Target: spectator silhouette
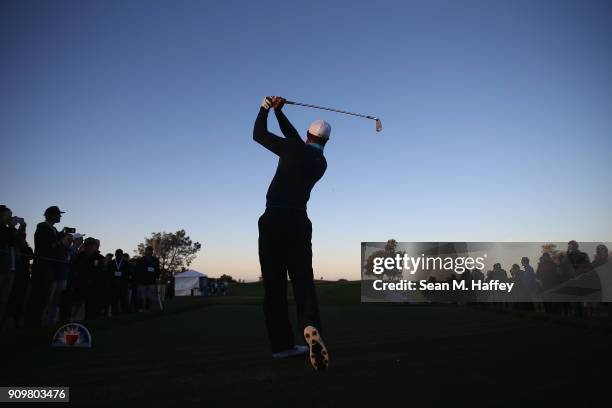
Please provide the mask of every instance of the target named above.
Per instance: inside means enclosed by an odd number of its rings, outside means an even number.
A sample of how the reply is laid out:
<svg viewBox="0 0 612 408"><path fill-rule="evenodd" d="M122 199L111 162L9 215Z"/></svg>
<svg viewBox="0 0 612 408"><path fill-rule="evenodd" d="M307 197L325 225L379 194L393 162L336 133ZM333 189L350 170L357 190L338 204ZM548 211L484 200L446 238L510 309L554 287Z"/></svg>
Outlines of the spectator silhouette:
<svg viewBox="0 0 612 408"><path fill-rule="evenodd" d="M111 282L110 289L110 299L111 311L113 316L129 312L129 287L131 270L129 260L124 259L124 252L120 249L115 250L115 258L107 264L107 271L110 277Z"/></svg>
<svg viewBox="0 0 612 408"><path fill-rule="evenodd" d="M601 244L596 247L596 253L593 260L592 265L593 268L596 268L605 264L609 262L609 253L608 249L605 245Z"/></svg>
<svg viewBox="0 0 612 408"><path fill-rule="evenodd" d="M94 239L95 245L94 266L93 273L91 277L91 284L86 303L86 318L95 318L107 313L109 304L109 298L110 281L106 267L106 258L99 252L100 244L100 240Z"/></svg>
<svg viewBox="0 0 612 408"><path fill-rule="evenodd" d="M568 249L564 256L561 259L561 271L563 279L566 280L573 278L581 274L591 271L592 267L587 254L579 250L579 244L573 240L568 242Z"/></svg>
<svg viewBox="0 0 612 408"><path fill-rule="evenodd" d="M16 252L16 266L15 275L12 288L8 302L4 320L0 327L22 327L24 323L24 315L26 296L30 280L30 263L33 255L33 251L26 240L26 223L22 220L17 231Z"/></svg>
<svg viewBox="0 0 612 408"><path fill-rule="evenodd" d="M4 322L5 313L13 286L17 267L17 231L15 228L15 219L12 215L12 211L7 207L3 205L0 208L0 300L0 322Z"/></svg>
<svg viewBox="0 0 612 408"><path fill-rule="evenodd" d="M158 259L153 256L153 247L147 246L145 249L145 255L137 261L135 269L135 276L137 285L139 308L148 310L152 308L162 309L162 307L157 290L157 282L160 276L160 267Z"/></svg>
<svg viewBox="0 0 612 408"><path fill-rule="evenodd" d="M488 271L487 273L487 277L486 281L488 282L493 280L497 280L501 282L508 282L508 277L507 272L503 269L501 268L501 264L496 262L493 266L493 270Z"/></svg>
<svg viewBox="0 0 612 408"><path fill-rule="evenodd" d="M44 315L44 320L47 325L51 325L56 324L59 320L59 314L60 302L67 285L70 266L70 248L72 245L72 234L61 234L60 244L58 247L58 255L59 261L54 265L53 272L53 279L50 286L49 293L49 297Z"/></svg>
<svg viewBox="0 0 612 408"><path fill-rule="evenodd" d="M518 264L513 264L510 270L510 277L511 275L510 281L514 282L516 286L521 286L522 284L521 279L522 281L522 272Z"/></svg>
<svg viewBox="0 0 612 408"><path fill-rule="evenodd" d="M480 269L474 268L471 275L473 281L483 281L485 280L485 276L483 272Z"/></svg>
<svg viewBox="0 0 612 408"><path fill-rule="evenodd" d="M34 262L32 266L32 271L29 302L26 312L26 324L32 326L42 324L42 315L49 299L50 289L54 276L54 272L61 257L60 249L60 235L54 225L60 222L63 212L56 206L51 206L45 210L44 214L45 220L37 225L34 238L35 243L34 254Z"/></svg>
<svg viewBox="0 0 612 408"><path fill-rule="evenodd" d="M522 292L529 300L537 288L537 283L536 276L535 272L533 268L530 264L530 261L528 257L522 257L521 262L522 267L523 265L523 270L521 274L521 282Z"/></svg>
<svg viewBox="0 0 612 408"><path fill-rule="evenodd" d="M74 258L71 266L68 291L71 305L71 320L79 321L84 319L86 315L87 302L93 289L94 275L97 273L99 260L97 252L97 242L94 238L88 237L84 241Z"/></svg>
<svg viewBox="0 0 612 408"><path fill-rule="evenodd" d="M531 266L529 258L525 257L521 257L521 264L524 269L519 271L518 286L518 294L520 302L518 306L521 309L531 311L534 309L532 301L533 294L534 294L537 287L535 272Z"/></svg>
<svg viewBox="0 0 612 408"><path fill-rule="evenodd" d="M542 291L547 291L561 283L561 277L558 271L558 266L552 259L548 251L540 257L537 269L536 276L540 282Z"/></svg>

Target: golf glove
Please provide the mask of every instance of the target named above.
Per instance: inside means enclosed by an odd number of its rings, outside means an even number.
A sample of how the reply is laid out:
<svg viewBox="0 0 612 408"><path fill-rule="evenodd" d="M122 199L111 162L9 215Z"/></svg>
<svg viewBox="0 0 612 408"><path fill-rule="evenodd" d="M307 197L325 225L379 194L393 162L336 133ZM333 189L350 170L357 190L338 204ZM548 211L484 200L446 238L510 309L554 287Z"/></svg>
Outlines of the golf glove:
<svg viewBox="0 0 612 408"><path fill-rule="evenodd" d="M273 99L273 105L274 109L279 110L281 110L284 105L286 101L287 100L279 96L274 96Z"/></svg>
<svg viewBox="0 0 612 408"><path fill-rule="evenodd" d="M273 103L272 98L268 97L265 97L263 100L262 105L261 105L264 109L268 110L272 107Z"/></svg>

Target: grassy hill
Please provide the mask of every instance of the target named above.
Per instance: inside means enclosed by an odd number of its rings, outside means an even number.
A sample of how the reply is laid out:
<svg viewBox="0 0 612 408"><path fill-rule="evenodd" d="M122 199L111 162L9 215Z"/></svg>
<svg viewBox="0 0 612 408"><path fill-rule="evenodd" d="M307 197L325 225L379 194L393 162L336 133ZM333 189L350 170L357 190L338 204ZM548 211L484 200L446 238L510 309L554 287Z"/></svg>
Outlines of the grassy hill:
<svg viewBox="0 0 612 408"><path fill-rule="evenodd" d="M311 369L304 357L277 361L270 358L261 309L262 288L260 283L234 285L229 296L214 298L180 298L172 300L164 312L142 313L116 318L84 322L93 335L93 349L60 350L50 348L51 328L41 328L10 333L2 335L2 385L63 385L71 387L71 401L77 405L112 406L116 404L153 407L173 405L283 407L353 406L415 404L427 406L505 406L566 405L585 406L608 394L600 385L612 375L611 336L606 332L556 323L546 319L463 306L360 304L359 282L334 283L321 281L318 286L325 336L331 355L329 372L318 373Z"/></svg>

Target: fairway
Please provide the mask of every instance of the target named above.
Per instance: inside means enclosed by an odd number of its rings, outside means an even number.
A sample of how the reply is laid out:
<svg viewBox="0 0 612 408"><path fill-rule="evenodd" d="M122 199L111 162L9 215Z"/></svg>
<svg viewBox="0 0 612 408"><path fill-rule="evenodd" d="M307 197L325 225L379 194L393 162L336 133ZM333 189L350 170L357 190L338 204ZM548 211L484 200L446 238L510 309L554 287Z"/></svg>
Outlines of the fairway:
<svg viewBox="0 0 612 408"><path fill-rule="evenodd" d="M181 298L170 301L168 309L162 313L138 314L115 319L85 322L93 335L93 348L88 350L53 350L48 343L53 330L45 329L3 335L3 362L6 376L1 383L7 385L70 386L72 403L105 406L131 404L154 406L176 405L275 407L306 406L364 406L378 403L429 406L534 406L540 403L585 406L595 403L595 397L607 394L599 385L611 375L610 335L604 332L555 323L545 319L462 306L424 306L359 304L359 283L318 283L325 335L331 355L330 371L321 373L314 372L304 357L277 361L270 358L261 309L261 284L244 284L233 287L230 296L215 298Z"/></svg>

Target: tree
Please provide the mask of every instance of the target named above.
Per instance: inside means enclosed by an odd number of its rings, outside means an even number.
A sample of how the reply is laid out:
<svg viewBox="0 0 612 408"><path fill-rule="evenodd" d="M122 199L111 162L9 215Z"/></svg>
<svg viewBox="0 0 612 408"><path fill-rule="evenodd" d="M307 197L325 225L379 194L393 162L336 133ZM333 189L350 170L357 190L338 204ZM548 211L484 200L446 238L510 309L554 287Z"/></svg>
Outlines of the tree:
<svg viewBox="0 0 612 408"><path fill-rule="evenodd" d="M152 246L154 254L160 261L160 268L163 275L168 276L172 276L186 267L190 265L195 258L197 253L201 248L200 242L193 242L184 229L180 229L174 233L160 232L152 233L150 238L145 238L145 242L138 244L136 254L140 256L144 256L146 246Z"/></svg>
<svg viewBox="0 0 612 408"><path fill-rule="evenodd" d="M219 281L227 281L229 283L233 283L237 282L232 278L232 276L226 274L222 274L219 278Z"/></svg>
<svg viewBox="0 0 612 408"><path fill-rule="evenodd" d="M388 257L393 258L398 254L403 257L404 252L397 252L397 241L394 239L389 239L385 245L385 249L376 251L370 255L363 266L363 274L367 276L376 276L380 279L384 280L386 276L390 280L400 280L403 274L401 269L394 268L385 270L384 274L380 275L376 275L373 273L374 259L379 257L386 258Z"/></svg>

